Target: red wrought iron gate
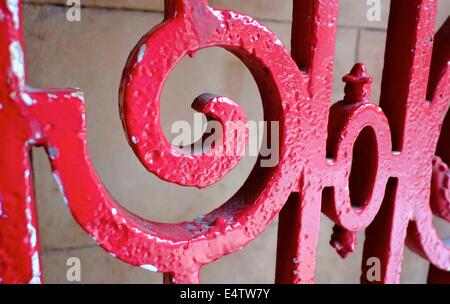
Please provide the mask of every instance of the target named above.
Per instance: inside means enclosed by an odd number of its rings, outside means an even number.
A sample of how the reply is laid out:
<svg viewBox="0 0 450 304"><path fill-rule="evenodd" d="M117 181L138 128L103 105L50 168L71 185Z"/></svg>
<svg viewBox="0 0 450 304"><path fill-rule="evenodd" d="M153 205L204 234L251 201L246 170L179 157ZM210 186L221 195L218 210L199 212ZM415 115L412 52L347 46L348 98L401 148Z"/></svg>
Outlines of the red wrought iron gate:
<svg viewBox="0 0 450 304"><path fill-rule="evenodd" d="M429 282L450 282L450 248L438 235L432 223L433 214L450 222L450 115L446 114L450 101L450 19L434 34L437 0L393 0L391 4L380 106L370 102L371 81L362 64L356 64L344 80L346 84L344 99L330 107L337 20L339 1L294 0L291 54L269 29L250 17L237 12L215 9L209 6L207 0L165 0L165 21L140 40L131 54L123 74L120 95L121 118L130 144L143 166L163 180L185 186L204 188L220 180L238 163L240 158L219 153L183 154L168 143L161 129L159 104L162 86L175 65L184 55L217 45L236 55L253 74L261 94L265 121L279 121L279 161L277 166L268 168L257 165L241 189L219 208L190 222L163 224L142 219L122 207L108 193L95 172L87 152L85 108L82 91L72 89L39 90L26 86L20 0L1 0L0 5L0 233L0 280L4 283L40 283L42 277L30 151L33 146L45 146L52 168L53 174L70 209L78 222L101 247L126 263L163 273L165 283L199 283L199 268L228 254L238 251L255 238L280 214L276 283L313 283L321 211L336 223L331 242L341 256L346 256L354 250L357 232L366 231L363 261L376 256L381 262L381 283L398 283L405 244L430 262ZM204 94L194 101L193 108L226 127L226 122L245 122L247 118L237 103L227 97ZM246 144L247 137L229 139L214 147L213 152ZM353 147L358 139L365 146L364 153L353 155ZM369 154L371 162L352 170L352 163L363 163ZM367 272L367 265L362 263L362 272ZM364 274L360 281L369 283Z"/></svg>

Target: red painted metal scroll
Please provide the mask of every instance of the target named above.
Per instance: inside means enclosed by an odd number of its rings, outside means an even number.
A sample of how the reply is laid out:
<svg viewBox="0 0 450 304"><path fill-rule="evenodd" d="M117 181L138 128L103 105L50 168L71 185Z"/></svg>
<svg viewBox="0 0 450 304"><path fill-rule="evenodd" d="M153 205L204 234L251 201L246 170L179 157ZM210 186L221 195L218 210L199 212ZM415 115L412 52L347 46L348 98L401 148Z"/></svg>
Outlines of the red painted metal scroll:
<svg viewBox="0 0 450 304"><path fill-rule="evenodd" d="M371 79L362 64L357 64L345 78L345 98L330 108L338 2L313 0L294 1L292 56L268 28L248 16L235 12L210 8L206 0L166 0L165 21L142 38L132 52L124 71L120 92L121 117L131 146L144 166L161 179L181 185L202 188L217 182L238 163L240 158L213 152L245 145L248 134L242 138L227 138L210 153L186 154L169 144L160 127L159 99L164 83L173 68L184 56L208 47L219 46L236 55L252 73L261 93L265 121L280 121L278 166L267 168L257 165L241 189L219 208L190 222L167 224L148 221L129 212L111 197L96 174L87 152L85 109L82 94L79 90L37 90L26 87L20 3L16 0L2 0L0 4L0 143L3 148L0 153L0 280L5 283L39 283L42 279L30 150L31 146L43 146L47 151L54 175L66 202L79 224L107 251L127 263L163 273L165 283L199 283L199 268L228 254L238 251L256 237L280 214L276 283L313 283L321 211L336 223L331 243L342 257L350 254L356 246L356 232L365 230L364 260L374 257L380 258L382 269L381 283L399 283L404 242L431 263L429 282L448 281L450 265L450 249L438 236L432 224L433 213L449 222L450 192L449 176L450 152L450 117L445 114L449 104L450 20L434 35L434 23L438 2L430 0L392 1L380 106L370 103ZM247 118L238 104L226 97L204 94L194 101L193 108L226 127L226 122L246 122ZM361 282L368 283L362 274Z"/></svg>

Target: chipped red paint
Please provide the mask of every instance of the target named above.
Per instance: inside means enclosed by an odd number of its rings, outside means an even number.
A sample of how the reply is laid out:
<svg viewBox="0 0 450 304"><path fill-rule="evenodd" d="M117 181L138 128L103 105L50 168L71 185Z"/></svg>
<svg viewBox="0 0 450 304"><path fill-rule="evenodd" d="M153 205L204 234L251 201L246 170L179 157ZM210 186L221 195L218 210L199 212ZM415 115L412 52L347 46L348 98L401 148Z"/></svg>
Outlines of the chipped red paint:
<svg viewBox="0 0 450 304"><path fill-rule="evenodd" d="M444 117L449 103L450 78L448 68L450 61L449 42L450 20L445 24L433 40L437 3L433 0L392 1L380 107L370 102L371 79L362 64L357 64L343 80L347 83L343 100L330 107L338 1L294 1L292 56L270 30L250 17L231 11L213 9L203 0L166 0L165 21L142 38L131 54L124 71L120 94L121 116L131 146L145 167L164 180L186 186L205 187L218 181L237 164L240 158L236 156L218 156L225 148L238 149L246 144L248 136L227 138L226 123L248 121L239 105L226 97L205 94L196 99L193 108L224 125L223 144L201 154L187 154L168 144L160 126L159 98L165 81L179 60L203 48L219 46L236 55L251 71L260 90L266 121L280 121L280 140L279 163L273 168L256 167L242 188L219 208L190 222L167 224L152 222L130 213L112 198L96 174L87 152L85 109L82 93L77 90L37 90L26 87L19 0L2 0L0 6L0 118L2 151L0 157L0 277L3 283L25 283L42 281L30 152L31 146L43 146L47 151L55 178L68 205L79 224L106 250L127 263L163 273L165 283L199 283L199 268L228 254L238 251L256 237L280 214L276 282L281 283L313 283L321 210L336 223L331 243L343 257L352 253L357 245L356 232L366 230L361 281L366 282L364 261L371 257L379 257L382 268L382 283L399 283L404 243L431 262L430 281L437 277L435 269L450 270L450 250L438 236L432 224L432 211L448 221L449 207L448 167L444 164L450 162L449 119Z"/></svg>

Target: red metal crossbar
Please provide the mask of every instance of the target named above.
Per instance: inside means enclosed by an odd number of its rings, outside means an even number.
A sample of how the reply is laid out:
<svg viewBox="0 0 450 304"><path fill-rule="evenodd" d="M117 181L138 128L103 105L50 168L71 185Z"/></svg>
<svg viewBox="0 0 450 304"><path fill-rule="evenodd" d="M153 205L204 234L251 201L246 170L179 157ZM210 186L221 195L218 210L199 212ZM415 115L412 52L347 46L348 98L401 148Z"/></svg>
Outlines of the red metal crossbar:
<svg viewBox="0 0 450 304"><path fill-rule="evenodd" d="M357 231L366 231L363 261L375 256L381 260L381 283L399 283L404 243L431 263L430 282L450 282L450 249L439 237L431 222L434 214L450 221L450 174L446 164L450 164L450 115L446 114L450 96L450 18L434 36L437 0L392 1L388 30L386 53L380 107L370 102L371 81L362 64L357 64L345 78L345 98L330 108L338 1L294 0L292 56L268 27L241 13L210 8L206 0L166 0L165 21L142 38L132 52L124 71L120 92L121 115L130 144L144 167L162 179L185 186L205 187L218 181L238 163L240 157L222 156L218 153L182 154L169 144L160 127L159 99L162 88L173 67L186 55L206 47L220 46L237 56L252 73L261 93L266 121L280 121L279 163L276 167L266 168L256 165L251 175L239 191L219 208L190 222L165 224L145 220L121 207L108 193L95 172L87 152L85 109L82 92L78 90L36 90L26 86L20 0L1 0L0 5L0 210L0 281L6 283L33 283L42 281L30 148L42 145L47 151L55 178L68 205L79 224L106 250L127 263L163 273L165 283L199 283L199 268L228 254L238 251L256 237L280 214L276 283L313 283L321 211L336 223L331 243L342 257L354 251ZM225 126L230 121L246 122L246 117L239 105L225 97L202 95L194 102L193 108ZM225 142L234 147L244 144L243 139L231 139ZM369 284L364 274L360 281ZM368 266L362 262L363 273ZM226 149L225 144L214 149Z"/></svg>

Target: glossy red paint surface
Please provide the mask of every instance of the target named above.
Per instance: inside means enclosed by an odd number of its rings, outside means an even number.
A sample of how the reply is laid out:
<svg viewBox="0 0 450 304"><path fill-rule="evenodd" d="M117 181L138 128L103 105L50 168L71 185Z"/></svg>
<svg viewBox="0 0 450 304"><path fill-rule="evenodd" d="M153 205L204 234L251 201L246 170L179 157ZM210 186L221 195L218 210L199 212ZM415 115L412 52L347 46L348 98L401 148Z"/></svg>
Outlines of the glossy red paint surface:
<svg viewBox="0 0 450 304"><path fill-rule="evenodd" d="M382 269L381 283L399 283L404 242L438 269L450 270L450 249L439 237L432 223L433 212L448 221L449 207L448 166L450 161L449 118L445 118L450 96L449 20L433 39L437 2L432 0L392 1L380 107L370 102L371 79L362 64L357 64L345 78L346 86L344 99L330 107L338 1L294 1L292 56L274 34L262 24L243 14L209 7L206 0L166 0L165 21L142 38L131 53L123 74L120 96L121 116L129 142L142 164L161 179L181 185L202 188L217 182L239 162L239 156L218 156L225 148L238 149L247 143L248 131L243 137L227 138L226 123L248 121L239 105L230 99L209 94L198 96L192 107L224 126L223 144L201 154L187 154L172 146L161 131L159 106L160 92L170 72L182 57L208 47L219 46L236 55L253 74L262 97L265 121L280 121L279 165L271 168L257 166L241 189L219 208L190 222L166 224L149 221L130 213L111 197L96 174L87 152L85 108L82 93L77 90L35 90L25 86L24 56L19 1L0 1L0 141L3 148L0 154L0 279L5 283L41 282L42 277L30 155L30 146L44 146L48 153L54 176L69 207L79 224L107 251L129 264L164 273L165 283L199 283L201 266L241 249L260 234L280 212L276 283L313 283L321 211L336 223L331 243L343 257L355 250L357 231L366 231L362 269L367 271L365 261L371 257L379 257Z"/></svg>

